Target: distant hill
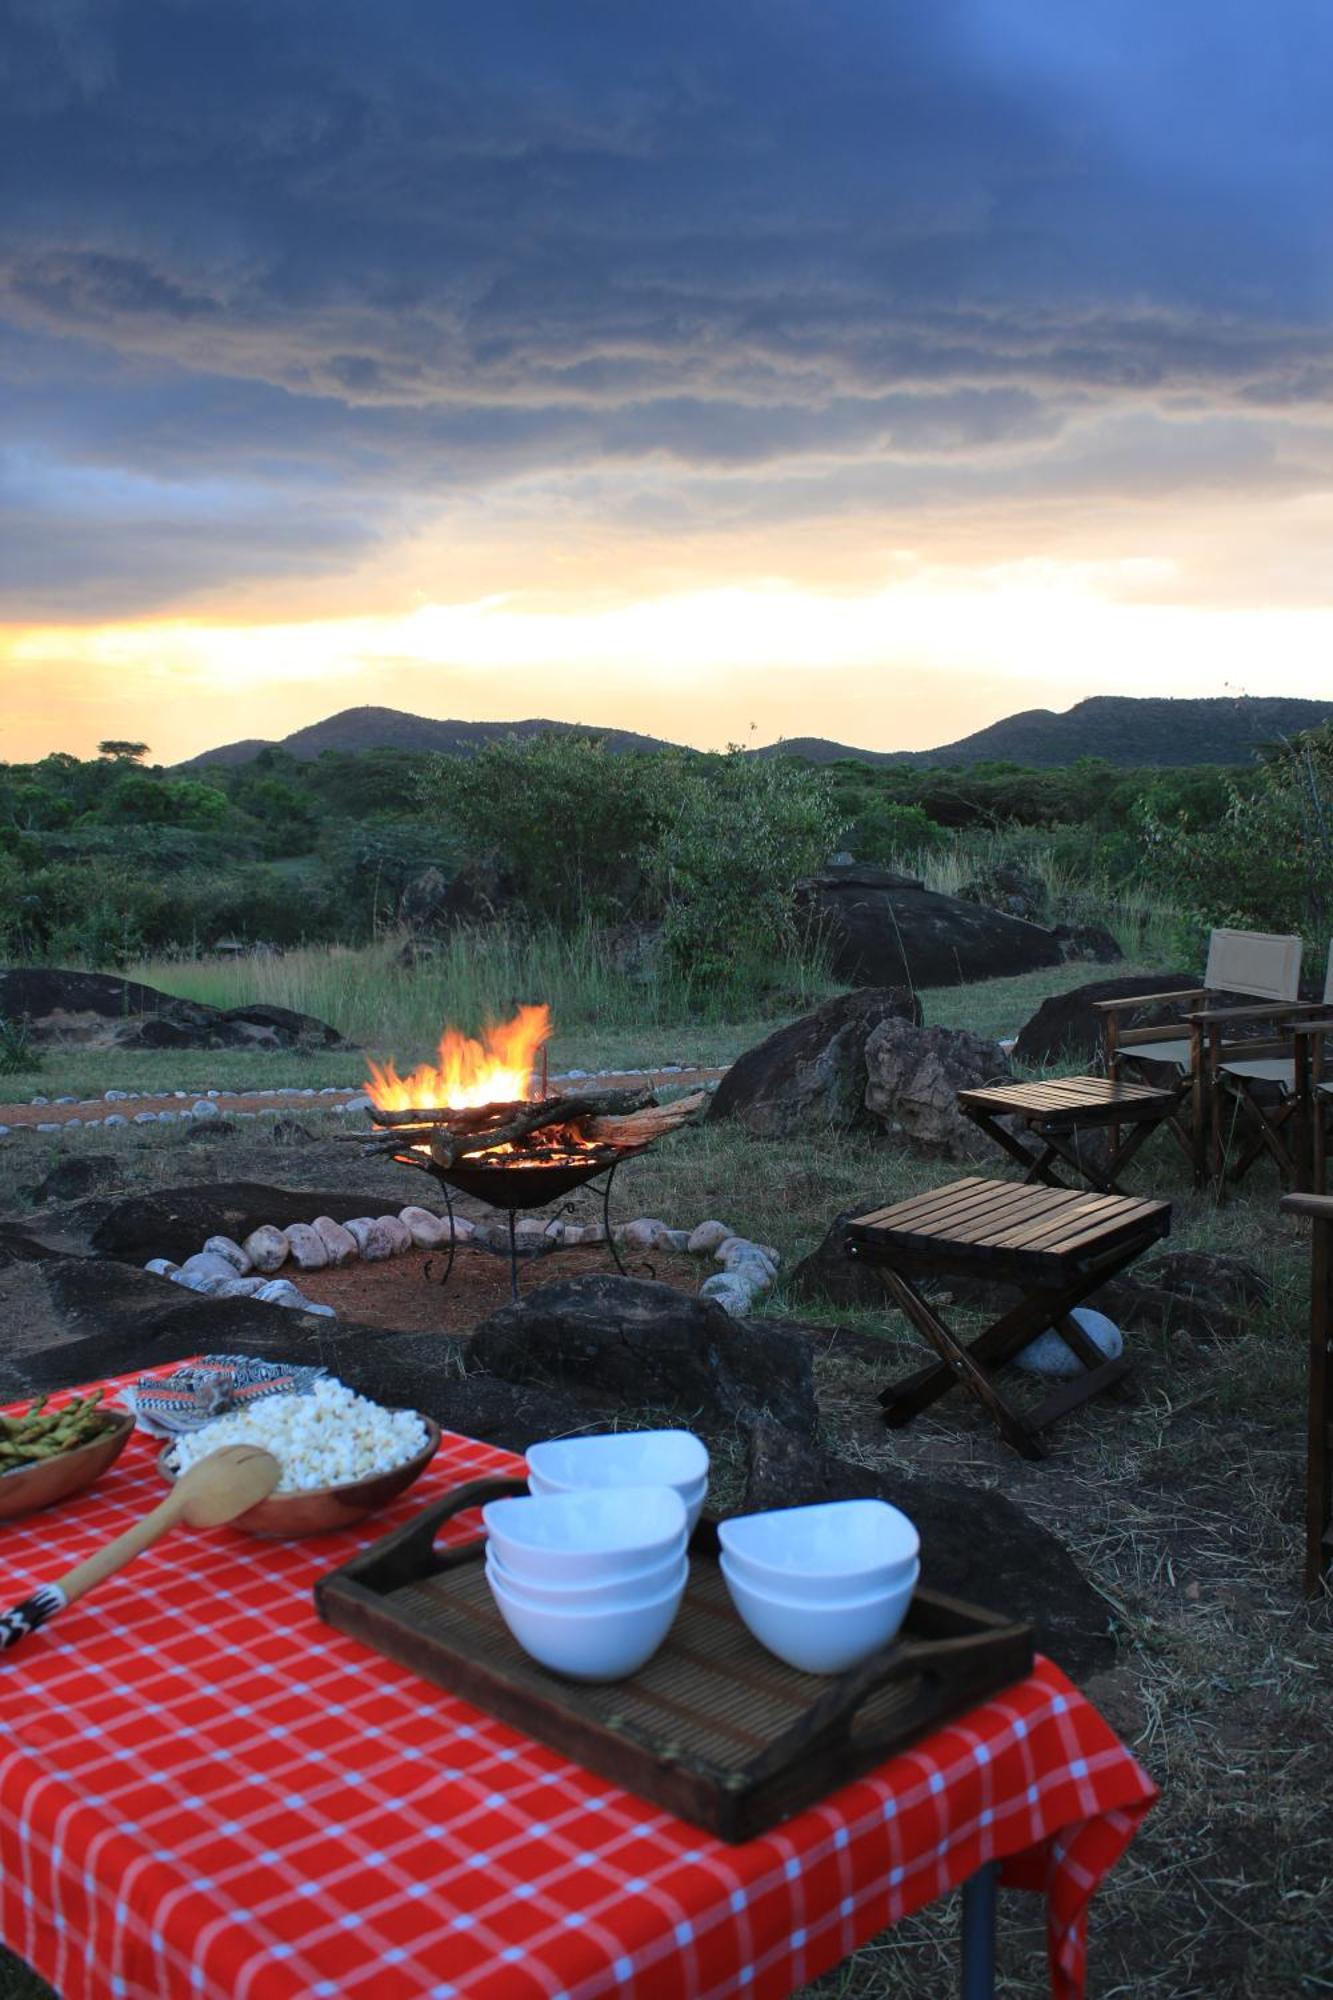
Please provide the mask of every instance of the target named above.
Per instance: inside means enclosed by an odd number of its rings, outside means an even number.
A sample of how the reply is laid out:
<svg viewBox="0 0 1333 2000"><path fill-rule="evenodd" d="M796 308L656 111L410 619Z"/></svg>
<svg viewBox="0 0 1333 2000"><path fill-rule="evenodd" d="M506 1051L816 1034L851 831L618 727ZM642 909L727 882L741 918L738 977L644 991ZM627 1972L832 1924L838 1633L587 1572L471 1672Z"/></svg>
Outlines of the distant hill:
<svg viewBox="0 0 1333 2000"><path fill-rule="evenodd" d="M625 731L540 719L511 722L469 722L426 718L388 708L369 706L347 709L274 742L248 739L202 752L179 767L187 769L217 764L232 765L251 761L263 748L280 748L300 760L312 761L328 750L349 753L370 749L389 748L471 756L493 740L512 736L527 738L545 733L598 735L616 751L653 751L673 747L664 740Z"/></svg>
<svg viewBox="0 0 1333 2000"><path fill-rule="evenodd" d="M1333 719L1333 702L1274 697L1146 698L1105 696L1088 698L1064 713L1041 709L1022 712L957 741L923 752L879 752L860 750L820 738L792 739L758 751L762 756L790 755L821 764L848 758L874 764L969 766L984 762L1008 762L1032 768L1066 767L1082 757L1096 757L1123 768L1248 763L1259 747Z"/></svg>
<svg viewBox="0 0 1333 2000"><path fill-rule="evenodd" d="M1261 746L1333 719L1333 702L1259 696L1181 699L1103 696L1086 699L1065 712L1037 709L1016 714L955 742L928 751L890 752L866 750L815 737L789 739L755 750L757 757L792 756L819 764L848 759L875 765L897 764L969 766L984 762L1008 762L1035 768L1065 767L1086 755L1126 768L1247 763ZM678 746L633 732L538 719L515 722L471 722L429 719L380 706L349 709L293 733L274 745L251 738L200 753L180 768L248 763L265 747L279 747L301 760L314 760L324 752L389 748L471 756L492 741L509 736L527 738L549 732L596 734L617 751L653 751Z"/></svg>

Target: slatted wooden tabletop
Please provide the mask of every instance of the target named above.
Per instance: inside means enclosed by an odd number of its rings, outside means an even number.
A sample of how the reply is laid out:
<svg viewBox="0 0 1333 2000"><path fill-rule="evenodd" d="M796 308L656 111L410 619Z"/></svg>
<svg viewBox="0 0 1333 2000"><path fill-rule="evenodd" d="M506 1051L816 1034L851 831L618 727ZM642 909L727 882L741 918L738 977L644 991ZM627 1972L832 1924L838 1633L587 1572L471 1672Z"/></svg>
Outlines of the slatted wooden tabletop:
<svg viewBox="0 0 1333 2000"><path fill-rule="evenodd" d="M1145 1243L1168 1232L1171 1210L1168 1202L970 1177L854 1219L846 1228L852 1251L870 1261L892 1262L903 1256L919 1262L1007 1267L1013 1275L1058 1283L1080 1266L1142 1236Z"/></svg>
<svg viewBox="0 0 1333 2000"><path fill-rule="evenodd" d="M1117 1115L1130 1121L1159 1113L1164 1116L1176 1103L1175 1092L1096 1076L1076 1076L963 1091L958 1094L959 1106L997 1114L1017 1114L1034 1122L1075 1122L1080 1118L1110 1123Z"/></svg>

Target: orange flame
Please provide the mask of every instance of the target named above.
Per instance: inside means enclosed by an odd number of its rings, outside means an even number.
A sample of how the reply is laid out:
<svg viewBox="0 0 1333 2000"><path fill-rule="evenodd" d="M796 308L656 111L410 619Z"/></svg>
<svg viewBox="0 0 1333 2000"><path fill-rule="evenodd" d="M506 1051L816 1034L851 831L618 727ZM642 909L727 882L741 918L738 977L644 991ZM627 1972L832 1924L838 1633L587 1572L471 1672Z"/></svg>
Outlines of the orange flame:
<svg viewBox="0 0 1333 2000"><path fill-rule="evenodd" d="M514 1020L485 1028L480 1041L446 1028L440 1040L438 1068L423 1063L405 1079L400 1078L392 1061L383 1067L371 1060L367 1094L379 1109L400 1111L422 1109L474 1107L494 1103L510 1103L533 1098L537 1094L533 1073L537 1055L553 1028L548 1006L522 1006Z"/></svg>

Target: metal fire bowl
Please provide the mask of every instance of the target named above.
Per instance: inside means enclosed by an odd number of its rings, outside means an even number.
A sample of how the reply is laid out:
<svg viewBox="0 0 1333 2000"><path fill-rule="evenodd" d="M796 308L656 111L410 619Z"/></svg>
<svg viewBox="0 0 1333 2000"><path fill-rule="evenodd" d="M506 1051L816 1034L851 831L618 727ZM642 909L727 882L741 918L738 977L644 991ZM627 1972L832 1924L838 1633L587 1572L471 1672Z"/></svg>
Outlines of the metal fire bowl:
<svg viewBox="0 0 1333 2000"><path fill-rule="evenodd" d="M581 1163L546 1166L467 1165L466 1161L446 1170L433 1163L419 1163L436 1178L452 1188L504 1211L541 1207L618 1166L623 1161L647 1150L645 1145L608 1149L608 1155Z"/></svg>

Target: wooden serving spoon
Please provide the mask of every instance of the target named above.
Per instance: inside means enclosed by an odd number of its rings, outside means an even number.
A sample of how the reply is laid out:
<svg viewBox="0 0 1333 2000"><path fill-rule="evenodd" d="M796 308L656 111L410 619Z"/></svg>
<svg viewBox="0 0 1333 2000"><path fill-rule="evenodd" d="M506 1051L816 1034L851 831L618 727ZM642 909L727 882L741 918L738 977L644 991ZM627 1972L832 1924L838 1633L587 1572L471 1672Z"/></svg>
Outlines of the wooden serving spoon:
<svg viewBox="0 0 1333 2000"><path fill-rule="evenodd" d="M30 1598L0 1616L0 1651L9 1647L124 1566L179 1523L200 1529L222 1525L236 1519L271 1494L282 1476L279 1460L257 1446L240 1443L220 1448L195 1464L176 1483L166 1498L145 1517L54 1583L40 1586Z"/></svg>

